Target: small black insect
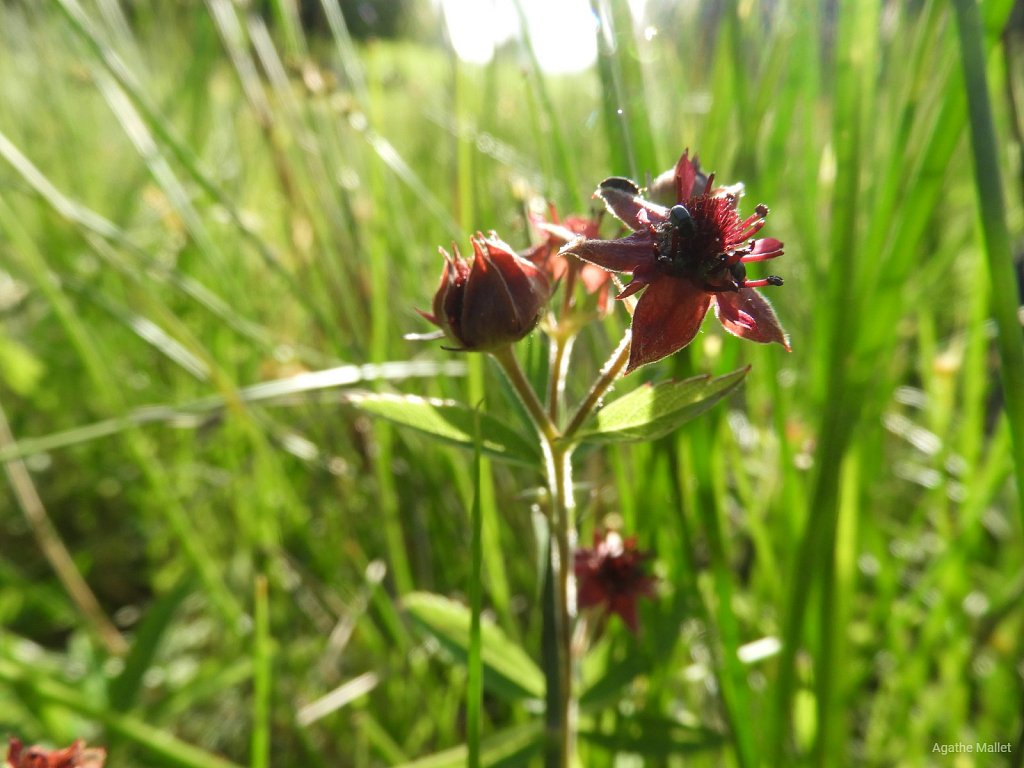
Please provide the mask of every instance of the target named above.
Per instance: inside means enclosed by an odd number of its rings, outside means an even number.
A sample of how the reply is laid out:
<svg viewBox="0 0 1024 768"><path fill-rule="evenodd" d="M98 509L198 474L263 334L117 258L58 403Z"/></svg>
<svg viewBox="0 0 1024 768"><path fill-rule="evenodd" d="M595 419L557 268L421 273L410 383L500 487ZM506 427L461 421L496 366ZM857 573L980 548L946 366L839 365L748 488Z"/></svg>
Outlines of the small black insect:
<svg viewBox="0 0 1024 768"><path fill-rule="evenodd" d="M745 266L742 262L738 261L729 266L729 273L739 286L741 286L745 283L747 275Z"/></svg>
<svg viewBox="0 0 1024 768"><path fill-rule="evenodd" d="M669 221L673 228L679 232L682 236L692 236L696 231L696 225L692 216L689 210L685 205L677 204L670 209L669 214Z"/></svg>
<svg viewBox="0 0 1024 768"><path fill-rule="evenodd" d="M641 191L640 187L634 182L628 178L616 176L612 176L607 178L600 182L599 189L612 189L625 192L634 195L639 195Z"/></svg>

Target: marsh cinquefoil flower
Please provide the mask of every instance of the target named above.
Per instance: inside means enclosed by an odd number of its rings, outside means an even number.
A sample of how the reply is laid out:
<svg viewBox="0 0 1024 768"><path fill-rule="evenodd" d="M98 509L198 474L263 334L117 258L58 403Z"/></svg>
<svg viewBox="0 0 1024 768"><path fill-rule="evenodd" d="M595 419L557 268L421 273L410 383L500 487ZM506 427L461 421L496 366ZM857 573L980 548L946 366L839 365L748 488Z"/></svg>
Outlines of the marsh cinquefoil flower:
<svg viewBox="0 0 1024 768"><path fill-rule="evenodd" d="M474 255L473 262L465 261L453 243L453 256L441 249L445 262L439 286L433 301L433 315L420 311L422 316L442 329L448 338L459 344L458 351L486 351L496 349L522 339L535 328L550 297L550 281L542 269L518 255L492 232L489 238L478 232L472 240Z"/></svg>
<svg viewBox="0 0 1024 768"><path fill-rule="evenodd" d="M570 270L575 270L587 293L596 295L598 312L602 317L608 312L608 295L611 278L611 273L593 264L579 261L562 253L561 248L581 236L586 239L597 238L603 210L589 217L571 215L560 220L554 205L550 204L547 218L531 213L530 218L532 224L542 235L541 242L522 253L523 257L540 266L545 270L554 283L570 275Z"/></svg>
<svg viewBox="0 0 1024 768"><path fill-rule="evenodd" d="M581 547L576 550L574 557L574 570L578 584L577 600L580 609L597 607L619 615L630 630L635 633L638 628L637 599L641 597L653 597L656 579L645 572L644 565L650 555L637 549L635 537L624 538L615 531L595 531L593 548Z"/></svg>
<svg viewBox="0 0 1024 768"><path fill-rule="evenodd" d="M784 244L775 238L753 239L763 226L768 209L760 204L753 215L742 220L737 212L738 196L729 189L713 191L713 174L699 191L694 189L698 171L685 152L674 170L676 204L669 209L645 199L636 183L616 176L603 181L595 194L603 200L610 211L634 231L628 237L607 241L579 238L561 251L612 271L632 273L632 280L618 296L619 300L642 291L632 321L632 344L626 372L660 359L691 343L711 305L727 332L760 343L776 342L790 350L789 341L770 304L755 288L783 283L776 275L757 280L748 280L745 264L782 256Z"/></svg>

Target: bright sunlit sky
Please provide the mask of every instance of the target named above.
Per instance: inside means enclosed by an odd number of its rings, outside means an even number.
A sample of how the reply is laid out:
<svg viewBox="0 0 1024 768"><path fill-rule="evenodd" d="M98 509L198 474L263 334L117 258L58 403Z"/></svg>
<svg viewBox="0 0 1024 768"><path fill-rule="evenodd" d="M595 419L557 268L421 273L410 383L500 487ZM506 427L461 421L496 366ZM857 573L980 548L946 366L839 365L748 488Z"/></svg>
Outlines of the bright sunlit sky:
<svg viewBox="0 0 1024 768"><path fill-rule="evenodd" d="M590 66L596 58L596 38L597 21L587 0L522 0L531 38L541 67L548 72L569 72L582 70ZM495 47L519 34L519 23L514 3L510 0L440 0L452 44L459 57L468 62L485 63L491 59ZM629 0L635 18L640 18L646 0Z"/></svg>

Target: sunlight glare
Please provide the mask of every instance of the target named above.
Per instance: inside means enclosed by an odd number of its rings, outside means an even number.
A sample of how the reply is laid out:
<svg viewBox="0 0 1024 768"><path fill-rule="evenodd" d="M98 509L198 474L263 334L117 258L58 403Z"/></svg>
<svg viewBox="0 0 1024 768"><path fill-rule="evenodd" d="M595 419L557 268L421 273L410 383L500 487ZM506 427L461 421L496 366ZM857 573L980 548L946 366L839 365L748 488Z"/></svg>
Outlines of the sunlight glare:
<svg viewBox="0 0 1024 768"><path fill-rule="evenodd" d="M597 21L586 0L521 0L530 36L541 68L548 73L565 73L585 70L595 62L597 53L596 42ZM510 0L439 0L444 16L451 45L462 61L481 64L490 61L496 47L520 35L520 27L514 3ZM634 13L642 12L643 0L631 0Z"/></svg>

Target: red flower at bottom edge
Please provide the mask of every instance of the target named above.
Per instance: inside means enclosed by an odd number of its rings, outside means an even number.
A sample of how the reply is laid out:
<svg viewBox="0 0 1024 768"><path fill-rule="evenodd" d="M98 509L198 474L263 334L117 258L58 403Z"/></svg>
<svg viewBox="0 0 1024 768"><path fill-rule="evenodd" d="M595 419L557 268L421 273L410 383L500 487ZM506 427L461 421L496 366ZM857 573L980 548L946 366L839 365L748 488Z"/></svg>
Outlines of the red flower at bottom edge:
<svg viewBox="0 0 1024 768"><path fill-rule="evenodd" d="M618 296L619 300L642 290L632 321L633 338L626 374L644 364L655 362L692 342L711 304L725 329L735 335L760 343L777 342L789 350L789 341L769 302L754 288L782 284L782 279L773 275L759 280L747 280L745 264L775 258L783 254L783 242L773 238L753 239L763 226L768 208L759 204L754 215L742 220L736 210L737 200L735 194L712 192L713 174L700 194L692 192L697 170L685 152L674 169L677 204L670 209L644 199L636 183L617 177L604 180L595 193L617 217L635 231L623 239L604 241L579 238L562 250L611 271L632 272L632 280Z"/></svg>
<svg viewBox="0 0 1024 768"><path fill-rule="evenodd" d="M68 747L63 749L50 750L37 745L26 748L18 738L10 737L6 765L10 768L103 768L106 757L106 750L96 747L86 748L82 739L77 740Z"/></svg>

